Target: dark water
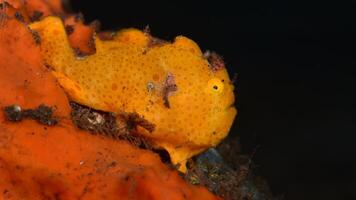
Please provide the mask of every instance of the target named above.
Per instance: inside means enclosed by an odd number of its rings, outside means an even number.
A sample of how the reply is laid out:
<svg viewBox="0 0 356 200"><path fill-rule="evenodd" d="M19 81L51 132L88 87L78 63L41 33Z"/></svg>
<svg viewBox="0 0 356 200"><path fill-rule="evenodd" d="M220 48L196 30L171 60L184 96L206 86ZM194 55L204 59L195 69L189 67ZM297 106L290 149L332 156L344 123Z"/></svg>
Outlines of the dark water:
<svg viewBox="0 0 356 200"><path fill-rule="evenodd" d="M143 28L149 24L153 35L169 40L175 36L182 34L195 40L204 49L214 50L223 55L231 74L238 73L237 92L239 115L232 129L232 134L239 135L245 153L251 153L258 145L259 147L254 159L258 166L255 172L266 178L275 194L284 194L286 199L356 199L356 138L355 119L356 47L355 5L338 3L311 2L263 1L240 1L235 3L228 1L204 1L204 3L191 3L180 1L160 3L149 1L144 2L134 1L125 2L121 5L115 5L113 1L99 1L93 2L77 0L72 0L76 11L81 10L88 21L100 19L103 29L113 29L127 27Z"/></svg>

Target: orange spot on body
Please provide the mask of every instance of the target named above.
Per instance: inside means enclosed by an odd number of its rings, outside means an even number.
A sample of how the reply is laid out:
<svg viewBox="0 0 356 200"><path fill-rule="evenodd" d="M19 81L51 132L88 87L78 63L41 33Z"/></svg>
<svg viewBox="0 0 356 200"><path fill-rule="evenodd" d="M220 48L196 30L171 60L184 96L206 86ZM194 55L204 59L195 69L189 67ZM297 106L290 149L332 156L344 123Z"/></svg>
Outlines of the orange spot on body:
<svg viewBox="0 0 356 200"><path fill-rule="evenodd" d="M113 83L112 86L112 90L115 91L119 88L118 87L116 83Z"/></svg>

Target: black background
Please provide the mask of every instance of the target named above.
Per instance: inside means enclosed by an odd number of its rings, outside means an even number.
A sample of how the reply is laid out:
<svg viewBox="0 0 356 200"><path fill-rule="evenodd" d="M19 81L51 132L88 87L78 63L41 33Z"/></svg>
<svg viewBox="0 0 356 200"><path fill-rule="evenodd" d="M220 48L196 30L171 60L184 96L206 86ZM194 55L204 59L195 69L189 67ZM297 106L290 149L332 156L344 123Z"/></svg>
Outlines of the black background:
<svg viewBox="0 0 356 200"><path fill-rule="evenodd" d="M238 72L237 95L238 117L231 132L239 136L245 153L251 153L258 146L254 160L257 164L256 173L266 178L274 194L284 195L286 199L356 199L356 165L355 94L356 37L355 14L356 6L339 2L321 2L255 1L210 1L198 2L170 1L162 2L144 1L95 1L71 0L74 10L83 12L88 23L96 18L101 21L103 29L117 29L127 27L143 28L149 24L153 35L170 41L177 35L184 35L196 41L203 50L214 50L223 55L231 75Z"/></svg>

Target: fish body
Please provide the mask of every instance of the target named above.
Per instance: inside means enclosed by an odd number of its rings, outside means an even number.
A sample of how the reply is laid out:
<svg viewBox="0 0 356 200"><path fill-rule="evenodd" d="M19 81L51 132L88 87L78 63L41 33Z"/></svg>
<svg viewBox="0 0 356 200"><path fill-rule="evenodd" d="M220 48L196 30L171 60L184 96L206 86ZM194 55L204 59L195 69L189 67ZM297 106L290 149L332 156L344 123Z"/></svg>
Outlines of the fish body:
<svg viewBox="0 0 356 200"><path fill-rule="evenodd" d="M32 24L29 27L40 34L41 40L41 51L46 64L52 68L54 74L71 99L78 103L100 110L118 113L123 112L135 112L156 125L155 131L150 132L141 128L139 134L151 140L156 147L167 150L173 163L180 164L180 170L185 172L185 162L191 157L203 151L208 148L216 145L227 135L236 115L237 111L233 104L235 99L233 91L234 87L225 68L216 71L204 56L196 43L183 36L179 36L171 43L160 43L152 45L152 38L144 32L136 29L127 29L120 31L110 40L103 41L97 37L94 40L96 53L83 57L77 57L69 44L67 35L61 19L56 17L48 17L40 21Z"/></svg>

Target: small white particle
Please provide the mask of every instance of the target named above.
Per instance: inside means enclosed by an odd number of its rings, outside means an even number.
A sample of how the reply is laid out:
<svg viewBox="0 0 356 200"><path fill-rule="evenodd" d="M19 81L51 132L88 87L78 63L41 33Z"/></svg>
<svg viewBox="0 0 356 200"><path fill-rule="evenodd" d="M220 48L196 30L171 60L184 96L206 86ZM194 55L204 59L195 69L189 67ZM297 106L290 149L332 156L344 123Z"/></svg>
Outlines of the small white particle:
<svg viewBox="0 0 356 200"><path fill-rule="evenodd" d="M147 84L147 88L148 92L152 92L155 88L155 84L152 82L148 82Z"/></svg>

